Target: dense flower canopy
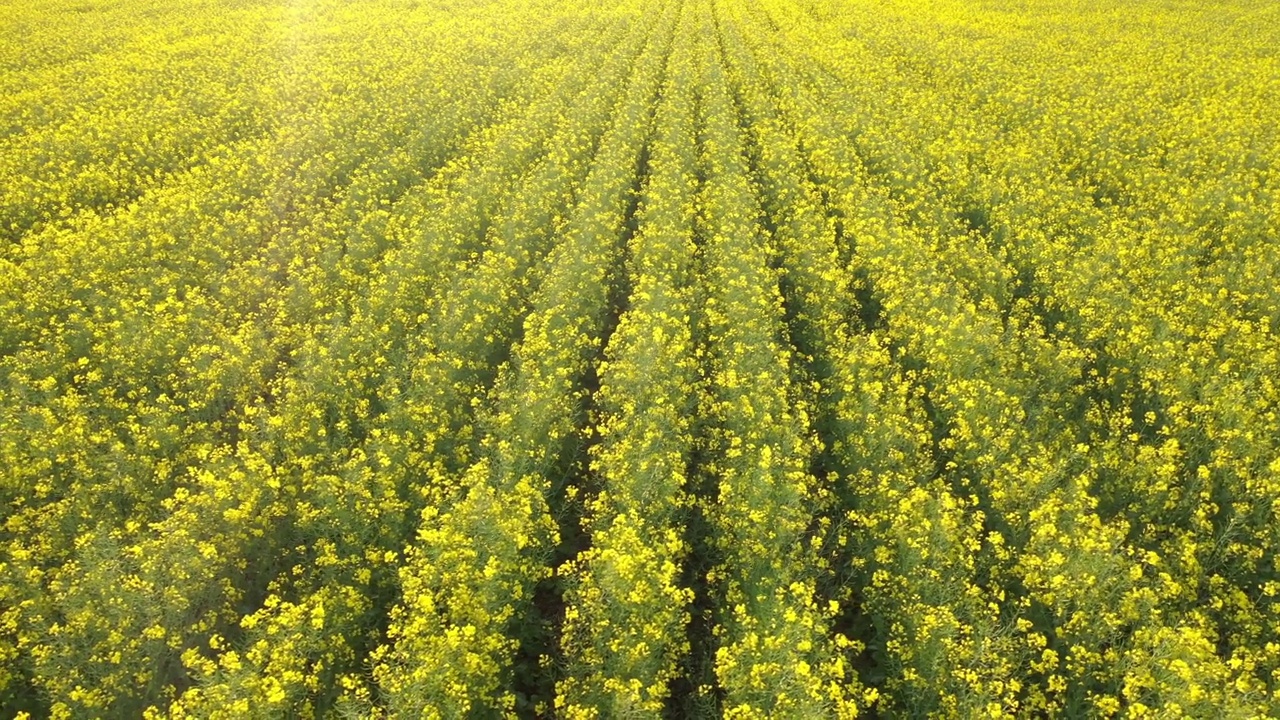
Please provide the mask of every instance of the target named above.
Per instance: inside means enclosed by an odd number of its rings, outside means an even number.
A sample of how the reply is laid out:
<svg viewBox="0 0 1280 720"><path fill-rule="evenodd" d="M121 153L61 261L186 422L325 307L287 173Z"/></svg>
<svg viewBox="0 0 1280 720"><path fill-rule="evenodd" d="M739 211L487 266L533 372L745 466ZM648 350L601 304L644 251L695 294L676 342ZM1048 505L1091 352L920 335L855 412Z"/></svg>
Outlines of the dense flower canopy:
<svg viewBox="0 0 1280 720"><path fill-rule="evenodd" d="M1275 717L1280 709L1280 10L1264 0L610 0L0 0L0 714L37 717L728 717Z"/></svg>

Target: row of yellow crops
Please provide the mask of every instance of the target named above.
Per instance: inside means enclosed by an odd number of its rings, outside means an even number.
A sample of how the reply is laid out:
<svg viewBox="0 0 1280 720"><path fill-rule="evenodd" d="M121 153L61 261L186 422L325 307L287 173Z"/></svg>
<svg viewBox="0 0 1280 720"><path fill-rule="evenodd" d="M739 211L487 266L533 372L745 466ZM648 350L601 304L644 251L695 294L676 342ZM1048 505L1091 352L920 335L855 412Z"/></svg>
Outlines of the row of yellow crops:
<svg viewBox="0 0 1280 720"><path fill-rule="evenodd" d="M366 0L0 0L0 711L30 717L773 717L1280 717L1280 38L1280 12L1272 2L857 0Z"/></svg>

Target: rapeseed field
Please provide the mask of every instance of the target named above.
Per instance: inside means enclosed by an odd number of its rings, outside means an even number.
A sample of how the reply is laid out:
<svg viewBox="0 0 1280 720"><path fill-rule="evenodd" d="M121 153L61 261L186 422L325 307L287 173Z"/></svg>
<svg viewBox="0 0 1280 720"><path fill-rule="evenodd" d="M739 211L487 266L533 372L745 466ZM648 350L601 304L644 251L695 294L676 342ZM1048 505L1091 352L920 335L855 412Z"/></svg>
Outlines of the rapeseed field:
<svg viewBox="0 0 1280 720"><path fill-rule="evenodd" d="M26 718L1280 718L1280 3L1263 0L0 0L0 716Z"/></svg>

